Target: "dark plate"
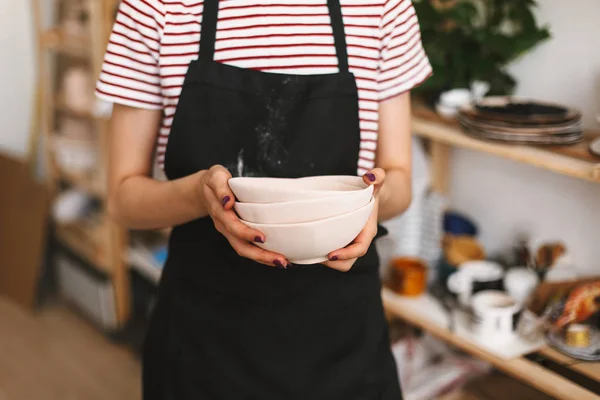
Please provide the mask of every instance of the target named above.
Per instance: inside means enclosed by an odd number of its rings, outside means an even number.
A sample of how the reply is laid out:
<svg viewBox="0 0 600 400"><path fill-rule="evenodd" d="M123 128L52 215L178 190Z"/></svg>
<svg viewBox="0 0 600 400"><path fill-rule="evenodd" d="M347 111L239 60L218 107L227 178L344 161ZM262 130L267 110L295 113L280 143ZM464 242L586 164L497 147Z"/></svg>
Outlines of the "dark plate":
<svg viewBox="0 0 600 400"><path fill-rule="evenodd" d="M561 105L534 100L524 99L508 96L491 96L483 99L479 102L465 107L461 111L475 118L484 119L506 123L521 124L552 124L569 122L581 117L579 111L565 107Z"/></svg>

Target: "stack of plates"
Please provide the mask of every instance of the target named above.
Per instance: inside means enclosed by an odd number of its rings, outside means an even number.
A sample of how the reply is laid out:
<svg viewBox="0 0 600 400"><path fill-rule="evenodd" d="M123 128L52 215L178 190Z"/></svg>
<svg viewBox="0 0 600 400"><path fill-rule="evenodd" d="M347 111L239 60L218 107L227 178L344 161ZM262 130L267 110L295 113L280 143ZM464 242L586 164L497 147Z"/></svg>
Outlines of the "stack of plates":
<svg viewBox="0 0 600 400"><path fill-rule="evenodd" d="M457 117L460 124L468 134L478 138L516 143L562 145L577 143L582 139L583 133L581 114L577 111L558 105L510 97L487 97L476 103L462 108Z"/></svg>

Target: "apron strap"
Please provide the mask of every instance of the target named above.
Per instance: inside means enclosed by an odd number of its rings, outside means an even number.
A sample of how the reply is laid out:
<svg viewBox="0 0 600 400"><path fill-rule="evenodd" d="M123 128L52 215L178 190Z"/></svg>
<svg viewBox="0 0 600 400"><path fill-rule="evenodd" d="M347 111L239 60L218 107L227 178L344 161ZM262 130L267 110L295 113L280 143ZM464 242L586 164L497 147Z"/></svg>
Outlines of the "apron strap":
<svg viewBox="0 0 600 400"><path fill-rule="evenodd" d="M347 48L344 25L343 22L340 0L327 0L327 2L333 33L335 47L338 60L339 72L349 72Z"/></svg>
<svg viewBox="0 0 600 400"><path fill-rule="evenodd" d="M214 59L216 36L216 31L218 16L219 4L219 0L205 0L203 3L203 7L200 38L199 59L205 61L211 61Z"/></svg>
<svg viewBox="0 0 600 400"><path fill-rule="evenodd" d="M205 0L203 6L200 41L199 55L199 59L206 61L210 61L214 60L215 47L219 5L219 0ZM349 72L346 40L341 8L340 0L327 0L327 4L331 21L335 47L340 72Z"/></svg>

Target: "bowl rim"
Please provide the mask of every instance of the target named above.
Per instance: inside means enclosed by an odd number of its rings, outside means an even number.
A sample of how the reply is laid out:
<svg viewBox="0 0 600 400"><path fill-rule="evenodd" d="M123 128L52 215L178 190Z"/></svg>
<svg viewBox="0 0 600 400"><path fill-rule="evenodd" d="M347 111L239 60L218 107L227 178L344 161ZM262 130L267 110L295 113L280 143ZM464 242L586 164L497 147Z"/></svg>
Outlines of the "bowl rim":
<svg viewBox="0 0 600 400"><path fill-rule="evenodd" d="M250 222L239 219L244 223L256 229L260 230L261 227L275 228L279 227L283 228L290 227L300 227L310 225L315 225L329 222L344 218L352 214L357 213L369 207L373 207L375 200L374 196L371 196L369 202L365 205L361 207L347 213L342 214L331 217L320 219L315 221L311 221L296 223L274 224L276 223L265 224Z"/></svg>
<svg viewBox="0 0 600 400"><path fill-rule="evenodd" d="M365 189L368 186L373 186L364 182L361 176L339 175L321 175L319 176L313 176L297 178L285 178L263 177L233 177L228 179L228 185L232 182L236 183L244 181L248 181L255 180L255 181L268 179L269 180L294 181L316 179L314 180L339 179L349 179L356 180L356 183L340 182L344 185L357 187L357 190ZM315 189L317 190L299 188L301 189L293 188L289 188L277 188L278 191L289 192L304 192L327 193L342 193L353 190L337 190Z"/></svg>
<svg viewBox="0 0 600 400"><path fill-rule="evenodd" d="M235 207L239 206L244 207L254 208L258 209L276 206L277 207L281 207L292 206L300 204L306 204L317 203L324 200L337 200L345 195L356 195L363 194L363 191L371 191L371 197L374 190L373 184L359 190L351 191L326 191L326 193L335 192L342 192L343 194L324 197L301 199L290 201L282 202L264 203L242 202L236 200ZM314 191L317 192L322 192L320 191Z"/></svg>

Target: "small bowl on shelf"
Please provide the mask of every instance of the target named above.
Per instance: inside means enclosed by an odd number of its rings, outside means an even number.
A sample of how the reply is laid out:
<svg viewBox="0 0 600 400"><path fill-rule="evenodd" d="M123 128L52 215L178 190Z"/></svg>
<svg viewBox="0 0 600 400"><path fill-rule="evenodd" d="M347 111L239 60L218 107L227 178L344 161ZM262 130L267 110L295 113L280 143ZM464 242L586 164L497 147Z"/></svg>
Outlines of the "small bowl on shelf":
<svg viewBox="0 0 600 400"><path fill-rule="evenodd" d="M265 243L257 243L258 246L266 250L284 255L293 264L314 264L326 261L329 253L348 245L356 238L367 222L374 207L374 201L372 197L369 203L360 208L348 213L316 221L290 224L260 224L241 220L244 224L263 233L266 238Z"/></svg>

